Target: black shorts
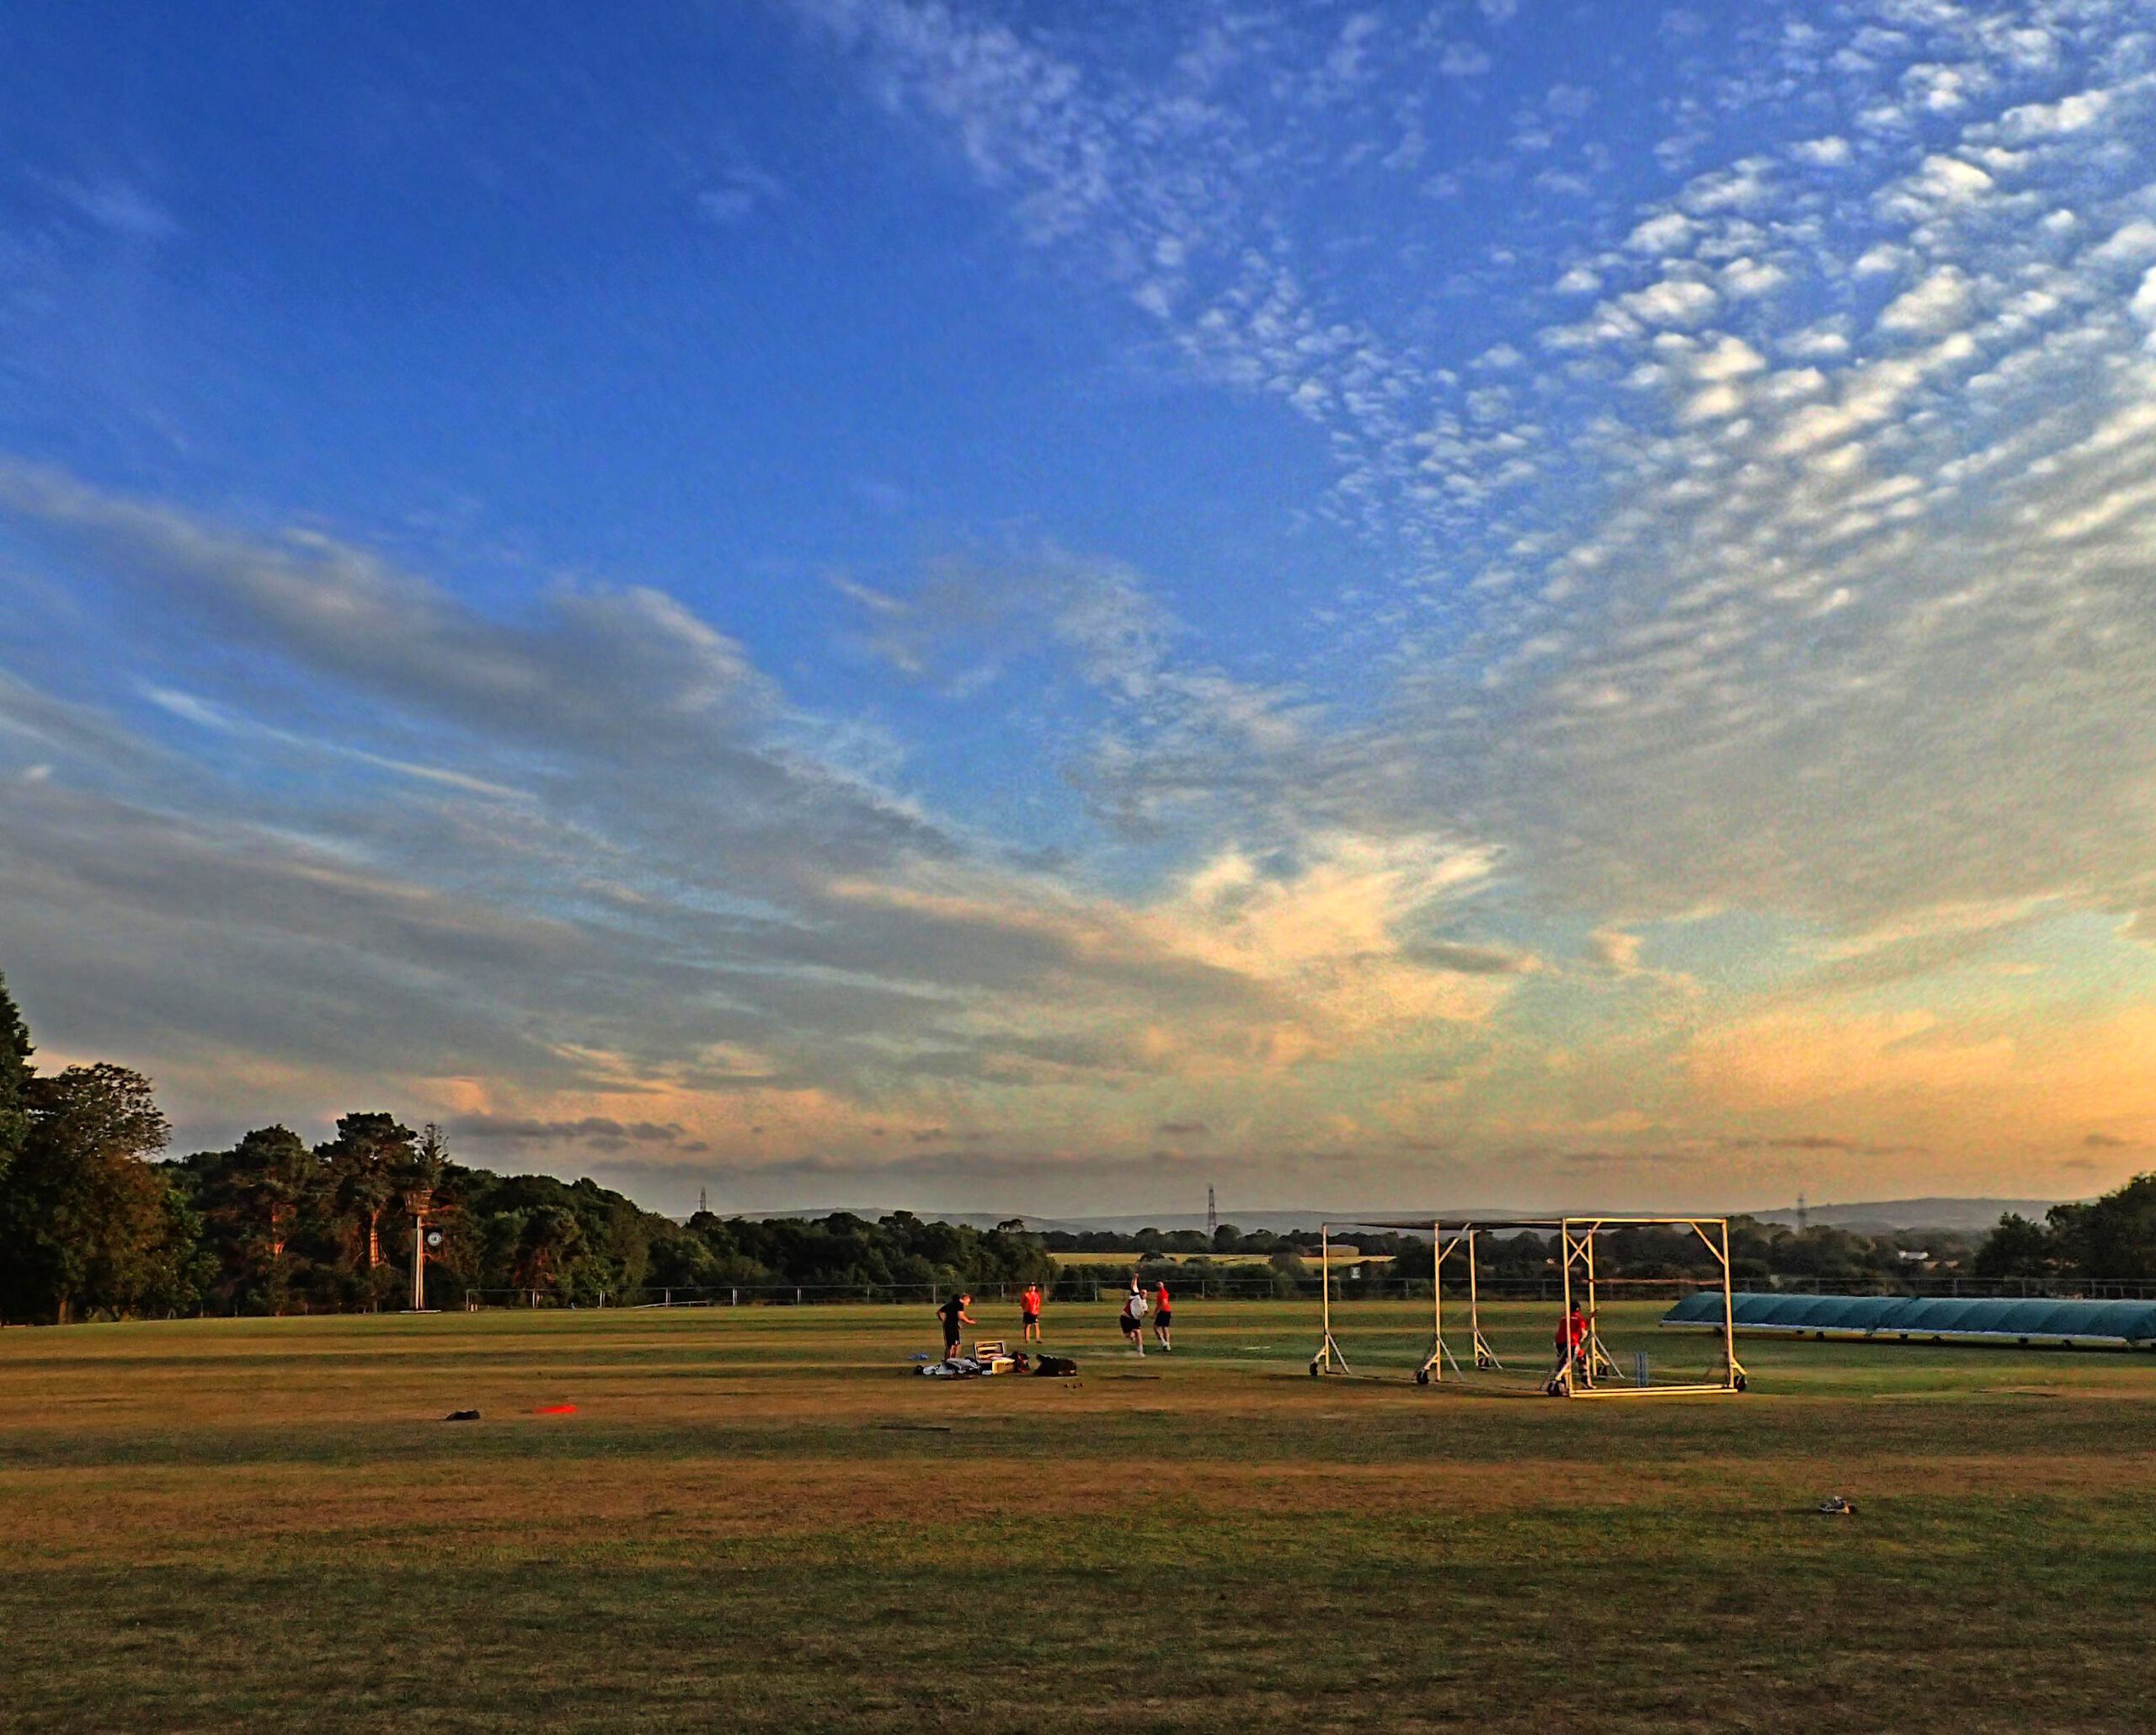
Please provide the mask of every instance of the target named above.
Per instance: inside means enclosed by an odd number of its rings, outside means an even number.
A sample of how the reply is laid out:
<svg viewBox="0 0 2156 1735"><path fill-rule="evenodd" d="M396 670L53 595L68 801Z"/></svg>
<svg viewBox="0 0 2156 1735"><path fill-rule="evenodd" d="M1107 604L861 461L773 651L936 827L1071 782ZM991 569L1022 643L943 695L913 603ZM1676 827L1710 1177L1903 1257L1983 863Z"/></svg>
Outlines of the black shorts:
<svg viewBox="0 0 2156 1735"><path fill-rule="evenodd" d="M1040 1322L1040 1315L1028 1312L1022 1316L1022 1324L1027 1328L1037 1327Z"/></svg>
<svg viewBox="0 0 2156 1735"><path fill-rule="evenodd" d="M1171 1310L1163 1310L1154 1315L1154 1323L1156 1330L1164 1331L1171 1328L1172 1315Z"/></svg>
<svg viewBox="0 0 2156 1735"><path fill-rule="evenodd" d="M945 1355L947 1359L955 1357L959 1347L959 1338L956 1337L947 1337L945 1341Z"/></svg>
<svg viewBox="0 0 2156 1735"><path fill-rule="evenodd" d="M1141 1333L1143 1329L1143 1320L1139 1317L1124 1312L1119 1317L1120 1328L1127 1335L1134 1335Z"/></svg>

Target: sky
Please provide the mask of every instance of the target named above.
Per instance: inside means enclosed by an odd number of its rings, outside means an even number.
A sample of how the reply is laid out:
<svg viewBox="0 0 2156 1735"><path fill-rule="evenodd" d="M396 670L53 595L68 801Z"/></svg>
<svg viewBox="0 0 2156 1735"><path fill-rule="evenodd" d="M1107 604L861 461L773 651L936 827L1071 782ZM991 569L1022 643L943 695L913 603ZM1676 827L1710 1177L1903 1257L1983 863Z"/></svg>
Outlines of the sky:
<svg viewBox="0 0 2156 1735"><path fill-rule="evenodd" d="M2156 14L2148 0L1418 0L1412 5L755 0L635 9L88 4L0 13L0 962L51 1065L109 1056L150 1072L187 1150L279 1120L314 1137L355 1108L440 1121L466 1161L595 1176L664 1209L839 1205L1094 1214L1376 1206L1701 1209L1933 1193L2085 1197L2156 1163Z"/></svg>

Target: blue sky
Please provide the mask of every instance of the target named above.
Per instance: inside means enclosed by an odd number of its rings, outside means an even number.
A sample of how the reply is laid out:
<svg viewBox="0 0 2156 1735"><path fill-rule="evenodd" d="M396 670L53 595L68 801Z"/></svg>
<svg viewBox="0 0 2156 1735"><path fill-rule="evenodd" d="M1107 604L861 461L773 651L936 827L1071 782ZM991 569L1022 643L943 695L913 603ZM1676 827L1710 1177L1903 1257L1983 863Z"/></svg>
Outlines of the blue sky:
<svg viewBox="0 0 2156 1735"><path fill-rule="evenodd" d="M595 21L586 9L66 8L0 26L0 958L55 1060L112 1053L154 1073L191 1145L371 1103L442 1119L472 1159L600 1172L653 1199L1182 1209L1209 1181L1248 1203L1735 1204L1905 1192L2084 1193L2132 1172L2156 1141L2156 601L2148 579L2156 416L2156 40L2127 0L1682 6L1492 0L1241 8L776 0Z"/></svg>

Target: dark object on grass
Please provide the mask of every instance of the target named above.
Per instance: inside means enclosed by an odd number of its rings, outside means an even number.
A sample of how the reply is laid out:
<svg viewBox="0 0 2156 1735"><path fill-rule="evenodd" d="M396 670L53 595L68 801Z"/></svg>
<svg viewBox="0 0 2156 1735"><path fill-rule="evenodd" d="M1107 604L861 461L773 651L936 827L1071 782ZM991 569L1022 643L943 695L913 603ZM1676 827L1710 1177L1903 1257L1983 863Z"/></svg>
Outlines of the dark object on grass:
<svg viewBox="0 0 2156 1735"><path fill-rule="evenodd" d="M1079 1371L1078 1364L1075 1359L1043 1354L1036 1359L1032 1370L1033 1375L1049 1377L1074 1377Z"/></svg>
<svg viewBox="0 0 2156 1735"><path fill-rule="evenodd" d="M443 1419L452 1422L474 1421L481 1419L481 1412L475 1408L451 1412Z"/></svg>
<svg viewBox="0 0 2156 1735"><path fill-rule="evenodd" d="M969 1379L986 1376L989 1371L987 1365L974 1358L953 1355L942 1361L916 1366L913 1370L916 1375L942 1379Z"/></svg>
<svg viewBox="0 0 2156 1735"><path fill-rule="evenodd" d="M1830 1495L1822 1501L1815 1510L1822 1515L1843 1516L1853 1515L1858 1511L1854 1503L1840 1495Z"/></svg>

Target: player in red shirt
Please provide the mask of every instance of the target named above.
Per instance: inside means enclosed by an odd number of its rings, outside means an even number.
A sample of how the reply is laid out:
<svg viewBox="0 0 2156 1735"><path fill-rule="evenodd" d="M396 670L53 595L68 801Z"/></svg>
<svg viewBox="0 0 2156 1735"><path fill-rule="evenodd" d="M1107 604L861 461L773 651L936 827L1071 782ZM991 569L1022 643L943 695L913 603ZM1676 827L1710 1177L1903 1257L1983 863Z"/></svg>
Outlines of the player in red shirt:
<svg viewBox="0 0 2156 1735"><path fill-rule="evenodd" d="M1042 1292L1037 1284L1028 1284L1021 1298L1022 1329L1022 1341L1033 1343L1041 1342L1041 1326Z"/></svg>
<svg viewBox="0 0 2156 1735"><path fill-rule="evenodd" d="M1154 1328L1157 1343L1163 1351L1171 1351L1171 1297L1164 1280L1158 1283L1154 1300Z"/></svg>
<svg viewBox="0 0 2156 1735"><path fill-rule="evenodd" d="M1580 1306L1576 1302L1568 1315L1561 1315L1552 1337L1557 1357L1556 1374L1561 1376L1569 1368L1577 1375L1584 1372L1584 1356L1588 1334L1588 1321Z"/></svg>

